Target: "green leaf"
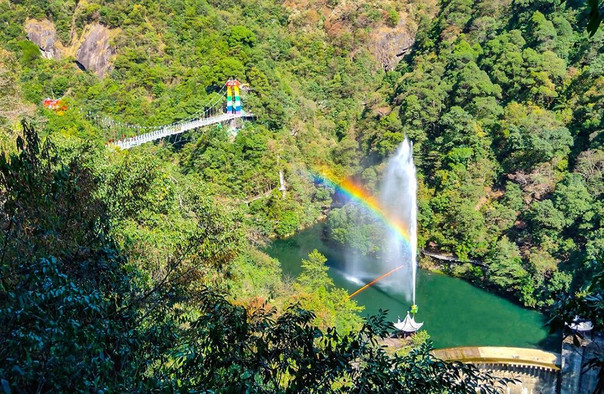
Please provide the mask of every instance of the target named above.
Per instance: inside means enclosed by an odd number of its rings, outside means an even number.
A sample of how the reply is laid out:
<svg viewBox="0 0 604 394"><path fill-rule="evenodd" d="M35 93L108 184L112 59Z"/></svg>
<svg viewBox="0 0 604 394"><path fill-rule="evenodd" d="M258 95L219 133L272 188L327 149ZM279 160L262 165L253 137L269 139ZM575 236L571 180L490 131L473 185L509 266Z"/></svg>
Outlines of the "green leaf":
<svg viewBox="0 0 604 394"><path fill-rule="evenodd" d="M1 382L3 390L5 394L10 394L11 392L10 385L8 381L4 379L1 379Z"/></svg>

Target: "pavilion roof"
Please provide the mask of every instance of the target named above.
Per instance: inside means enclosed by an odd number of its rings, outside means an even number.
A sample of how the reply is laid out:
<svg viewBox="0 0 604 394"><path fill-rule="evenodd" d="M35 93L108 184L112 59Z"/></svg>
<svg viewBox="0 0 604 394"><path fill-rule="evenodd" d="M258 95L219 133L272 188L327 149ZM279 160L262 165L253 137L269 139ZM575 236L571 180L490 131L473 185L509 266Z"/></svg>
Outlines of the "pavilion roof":
<svg viewBox="0 0 604 394"><path fill-rule="evenodd" d="M407 332L408 333L415 332L420 329L423 325L423 322L421 323L416 322L412 316L411 316L408 311L405 319L401 322L399 317L397 323L394 323L395 328L396 328L401 331Z"/></svg>

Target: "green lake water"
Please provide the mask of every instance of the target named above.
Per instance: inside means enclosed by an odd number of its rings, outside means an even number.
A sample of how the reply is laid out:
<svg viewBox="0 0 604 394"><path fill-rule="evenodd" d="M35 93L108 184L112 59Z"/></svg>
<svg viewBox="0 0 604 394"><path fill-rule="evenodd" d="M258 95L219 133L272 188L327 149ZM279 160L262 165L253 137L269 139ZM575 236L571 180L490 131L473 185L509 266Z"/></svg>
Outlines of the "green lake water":
<svg viewBox="0 0 604 394"><path fill-rule="evenodd" d="M481 289L463 280L418 269L416 295L419 312L416 317L417 322L424 322L424 327L430 335L436 348L459 346L504 346L537 348L559 352L559 338L554 334L548 334L543 314L524 308L504 298ZM327 257L330 275L336 285L352 292L358 289L360 285L348 279L344 272L344 257L340 251L326 243L322 238L323 225L319 224L296 234L290 238L273 241L266 251L270 255L280 260L285 275L296 277L301 271L300 263L312 250L317 249ZM354 297L356 301L365 308L363 315L375 314L380 309L389 310L388 317L394 322L399 315L403 319L411 303L401 294L394 293L378 286L373 286Z"/></svg>

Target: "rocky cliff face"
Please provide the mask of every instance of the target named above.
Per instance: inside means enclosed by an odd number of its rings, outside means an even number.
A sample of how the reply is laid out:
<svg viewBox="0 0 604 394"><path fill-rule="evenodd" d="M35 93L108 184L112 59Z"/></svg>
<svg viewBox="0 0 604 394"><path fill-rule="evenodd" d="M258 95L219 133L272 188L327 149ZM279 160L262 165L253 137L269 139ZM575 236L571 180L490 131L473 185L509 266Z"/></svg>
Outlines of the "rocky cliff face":
<svg viewBox="0 0 604 394"><path fill-rule="evenodd" d="M29 40L35 43L40 49L43 57L50 59L60 59L63 55L63 47L57 38L55 26L52 22L45 20L40 21L33 19L26 21L25 29Z"/></svg>
<svg viewBox="0 0 604 394"><path fill-rule="evenodd" d="M385 70L390 70L394 69L403 56L410 50L415 40L416 33L415 28L407 24L405 20L401 20L397 26L393 28L384 27L373 32L370 44L370 49L376 58L382 65Z"/></svg>
<svg viewBox="0 0 604 394"><path fill-rule="evenodd" d="M26 21L25 29L27 33L27 37L39 47L44 57L51 59L58 59L68 56L74 56L78 63L87 70L95 73L101 78L112 66L111 60L115 52L115 48L112 44L112 39L117 34L116 30L109 29L101 24L96 23L86 27L80 37L74 38L68 47L64 47L58 40L54 23L48 20L44 20L40 21L32 19Z"/></svg>
<svg viewBox="0 0 604 394"><path fill-rule="evenodd" d="M332 40L336 43L340 42L342 46L351 48L351 57L355 55L360 46L366 49L370 52L385 70L392 70L409 50L414 42L417 29L417 21L420 13L430 15L435 13L437 6L435 0L422 0L421 5L422 11L418 10L419 6L416 2L401 0L286 0L284 5L292 11L288 22L297 28L308 30L321 26Z"/></svg>
<svg viewBox="0 0 604 394"><path fill-rule="evenodd" d="M112 65L110 60L115 53L115 48L112 47L110 42L113 34L109 29L102 25L98 24L90 25L84 32L82 44L77 51L76 56L77 61L86 69L94 72L101 77L110 69Z"/></svg>

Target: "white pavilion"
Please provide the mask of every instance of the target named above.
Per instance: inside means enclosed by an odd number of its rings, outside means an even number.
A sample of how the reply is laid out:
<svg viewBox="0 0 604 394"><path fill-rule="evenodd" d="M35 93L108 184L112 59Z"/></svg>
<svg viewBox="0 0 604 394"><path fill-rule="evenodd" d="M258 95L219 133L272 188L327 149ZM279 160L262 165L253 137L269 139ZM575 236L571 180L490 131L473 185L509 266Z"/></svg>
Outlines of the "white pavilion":
<svg viewBox="0 0 604 394"><path fill-rule="evenodd" d="M412 335L422 327L424 323L419 323L415 321L414 317L411 316L408 311L405 318L402 322L398 316L398 322L394 323L394 327L402 333L404 337Z"/></svg>

